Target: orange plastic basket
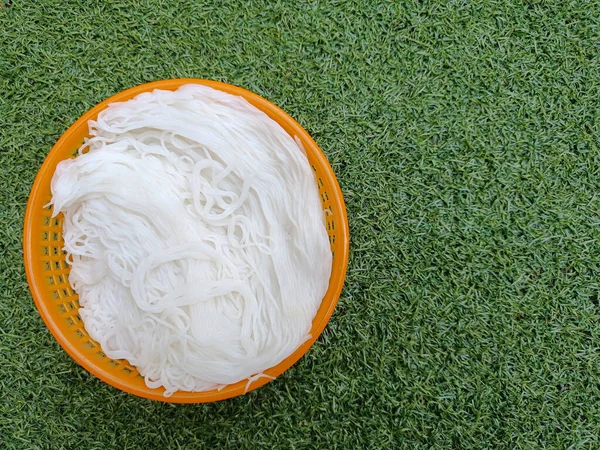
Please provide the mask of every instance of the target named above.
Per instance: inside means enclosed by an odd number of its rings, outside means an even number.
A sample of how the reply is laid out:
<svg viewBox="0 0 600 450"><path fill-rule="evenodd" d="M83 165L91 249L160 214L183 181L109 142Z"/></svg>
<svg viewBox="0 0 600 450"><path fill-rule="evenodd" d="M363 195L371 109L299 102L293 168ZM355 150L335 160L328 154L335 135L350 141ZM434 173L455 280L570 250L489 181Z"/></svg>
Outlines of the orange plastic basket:
<svg viewBox="0 0 600 450"><path fill-rule="evenodd" d="M333 255L333 265L329 288L312 323L311 338L281 363L264 372L271 377L277 377L300 359L316 340L327 324L337 303L344 281L348 262L349 248L349 231L344 201L336 178L325 156L311 137L297 122L277 106L257 95L242 88L219 82L197 79L175 79L149 83L126 90L100 103L77 120L63 135L49 153L37 175L28 201L24 226L24 260L29 286L37 307L45 323L62 347L84 368L110 385L135 395L155 400L182 403L197 403L215 401L245 394L247 381L229 385L219 391L195 392L177 392L170 397L164 397L164 388L152 389L146 386L143 378L134 367L124 360L113 360L104 355L99 344L90 338L78 313L79 307L78 296L71 288L68 279L70 269L64 257L62 233L62 214L52 219L50 208L43 207L51 200L50 182L56 167L60 161L71 157L88 135L88 121L97 117L110 103L128 100L141 93L156 89L173 90L187 83L199 83L235 95L241 96L275 120L292 136L296 136L301 140L314 171L324 209L328 209L333 213L325 217ZM246 391L251 391L269 382L269 378L262 377L252 382Z"/></svg>

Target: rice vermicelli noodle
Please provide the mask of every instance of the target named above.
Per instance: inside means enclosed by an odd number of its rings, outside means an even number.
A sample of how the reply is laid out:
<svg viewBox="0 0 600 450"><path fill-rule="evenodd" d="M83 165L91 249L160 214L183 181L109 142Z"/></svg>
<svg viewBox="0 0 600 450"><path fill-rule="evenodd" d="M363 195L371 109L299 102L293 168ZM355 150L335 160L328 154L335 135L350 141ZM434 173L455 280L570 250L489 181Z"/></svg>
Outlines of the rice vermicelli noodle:
<svg viewBox="0 0 600 450"><path fill-rule="evenodd" d="M121 103L113 103L89 124L90 138L80 149L77 157L59 163L51 183L53 214L64 213L63 237L70 267L69 282L79 295L80 313L86 329L109 358L128 360L144 377L148 387L164 387L167 396L177 391L206 391L244 380L252 381L293 353L309 336L310 326L328 286L332 260L321 203L312 170L301 146L272 119L240 97L194 83L172 91L155 90Z"/></svg>

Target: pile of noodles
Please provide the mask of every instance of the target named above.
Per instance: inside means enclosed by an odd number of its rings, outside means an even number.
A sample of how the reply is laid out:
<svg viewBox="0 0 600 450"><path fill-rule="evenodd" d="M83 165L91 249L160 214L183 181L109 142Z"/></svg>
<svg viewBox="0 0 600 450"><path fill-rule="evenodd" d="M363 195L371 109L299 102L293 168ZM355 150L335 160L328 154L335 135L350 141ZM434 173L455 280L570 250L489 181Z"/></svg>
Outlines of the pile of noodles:
<svg viewBox="0 0 600 450"><path fill-rule="evenodd" d="M71 267L69 281L79 296L81 317L90 336L100 343L104 353L112 359L126 359L140 371L149 387L165 387L167 396L177 391L204 391L256 377L294 352L309 336L312 321L328 286L332 260L323 212L313 173L302 148L273 120L243 99L205 86L189 84L174 91L154 90L126 102L110 104L89 127L91 137L81 148L77 157L59 163L51 183L54 214L64 213L64 241Z"/></svg>

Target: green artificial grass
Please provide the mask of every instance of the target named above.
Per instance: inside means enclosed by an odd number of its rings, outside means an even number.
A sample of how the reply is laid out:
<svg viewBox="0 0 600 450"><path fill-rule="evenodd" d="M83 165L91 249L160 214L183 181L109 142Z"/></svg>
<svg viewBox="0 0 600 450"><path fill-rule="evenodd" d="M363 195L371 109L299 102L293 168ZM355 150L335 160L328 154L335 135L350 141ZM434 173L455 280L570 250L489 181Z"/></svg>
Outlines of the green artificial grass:
<svg viewBox="0 0 600 450"><path fill-rule="evenodd" d="M158 1L13 0L0 13L0 449L225 448L247 449L412 448L600 448L600 144L600 2L574 1L269 1ZM311 133L328 157L338 177L346 199L351 230L351 257L345 289L328 328L307 355L279 379L243 397L206 405L169 405L137 398L104 384L74 363L47 331L30 297L22 263L21 232L27 198L34 176L54 142L86 110L116 92L148 81L179 77L219 79L255 91L285 109Z"/></svg>

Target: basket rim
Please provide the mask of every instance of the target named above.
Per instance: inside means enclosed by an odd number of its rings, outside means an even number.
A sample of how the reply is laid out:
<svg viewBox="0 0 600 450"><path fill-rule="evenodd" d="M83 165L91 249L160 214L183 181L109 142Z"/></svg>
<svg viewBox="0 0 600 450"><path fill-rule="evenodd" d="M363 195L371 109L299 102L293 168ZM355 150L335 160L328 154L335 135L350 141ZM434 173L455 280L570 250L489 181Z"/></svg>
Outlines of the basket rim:
<svg viewBox="0 0 600 450"><path fill-rule="evenodd" d="M170 397L163 397L164 388L150 389L144 384L144 388L133 386L124 379L103 368L80 351L71 341L70 333L51 317L47 297L42 288L43 283L40 264L35 254L35 247L39 244L33 235L34 220L39 219L44 193L43 184L51 178L58 163L64 158L60 150L74 134L81 132L81 127L87 127L87 122L95 117L111 103L128 100L141 93L152 91L156 89L173 90L185 84L200 84L232 94L241 96L264 112L286 129L289 134L291 129L303 142L306 150L319 164L323 171L321 175L333 189L332 196L332 203L337 205L342 223L336 228L336 236L343 241L336 251L336 262L333 267L328 290L321 303L320 310L325 304L326 308L317 322L313 321L312 336L287 358L272 368L265 370L265 374L276 378L298 361L314 343L325 328L336 306L344 284L349 258L349 227L344 199L337 179L325 155L305 129L282 109L257 94L240 87L226 83L211 80L191 78L180 78L156 81L136 86L120 92L99 103L85 113L65 131L47 155L35 178L27 203L23 229L23 241L24 263L28 284L37 308L47 327L61 346L78 364L101 380L121 390L140 397L171 403L201 403L221 400L238 396L251 391L271 381L271 378L261 377L255 381L245 390L246 380L226 386L221 391L189 392L178 391Z"/></svg>

